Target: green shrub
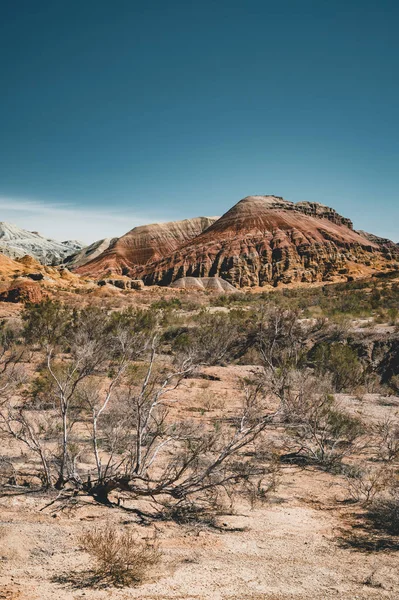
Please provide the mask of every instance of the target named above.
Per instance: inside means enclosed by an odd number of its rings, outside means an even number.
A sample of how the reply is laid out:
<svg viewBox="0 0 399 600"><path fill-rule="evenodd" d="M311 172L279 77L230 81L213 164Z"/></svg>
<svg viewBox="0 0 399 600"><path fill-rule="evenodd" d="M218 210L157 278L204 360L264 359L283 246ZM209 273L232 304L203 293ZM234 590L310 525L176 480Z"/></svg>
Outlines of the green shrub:
<svg viewBox="0 0 399 600"><path fill-rule="evenodd" d="M342 344L338 342L328 343L324 342L317 346L313 354L312 360L316 374L323 375L330 373L334 387L337 392L350 391L362 381L363 369L357 354L350 346Z"/></svg>

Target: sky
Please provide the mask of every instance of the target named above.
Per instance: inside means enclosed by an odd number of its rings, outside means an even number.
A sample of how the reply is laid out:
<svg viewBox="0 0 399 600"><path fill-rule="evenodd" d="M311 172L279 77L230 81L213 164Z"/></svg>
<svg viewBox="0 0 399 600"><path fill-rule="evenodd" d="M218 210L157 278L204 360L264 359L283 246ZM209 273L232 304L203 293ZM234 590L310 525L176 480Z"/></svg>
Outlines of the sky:
<svg viewBox="0 0 399 600"><path fill-rule="evenodd" d="M399 137L398 132L399 82L399 3L395 0L168 0L34 0L2 0L0 7L0 219L60 240L79 239L88 243L100 238L120 235L139 224L224 213L241 198L254 194L275 194L295 202L305 200L325 203L353 220L356 227L399 241Z"/></svg>

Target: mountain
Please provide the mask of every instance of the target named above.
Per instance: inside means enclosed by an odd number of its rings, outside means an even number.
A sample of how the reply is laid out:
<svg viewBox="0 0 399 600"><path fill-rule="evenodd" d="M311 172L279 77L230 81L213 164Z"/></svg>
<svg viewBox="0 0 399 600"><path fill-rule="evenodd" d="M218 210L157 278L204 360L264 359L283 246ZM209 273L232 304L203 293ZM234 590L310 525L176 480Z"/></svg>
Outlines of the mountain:
<svg viewBox="0 0 399 600"><path fill-rule="evenodd" d="M63 262L71 269L75 269L86 264L104 253L111 246L119 239L117 238L107 238L97 241L90 245L83 248L77 252L68 256Z"/></svg>
<svg viewBox="0 0 399 600"><path fill-rule="evenodd" d="M0 252L5 255L11 258L20 258L26 255L32 256L43 264L52 265L59 264L69 255L75 253L83 247L82 243L75 241L70 241L60 242L43 237L39 233L23 230L12 224L4 222L0 222Z"/></svg>
<svg viewBox="0 0 399 600"><path fill-rule="evenodd" d="M156 261L161 259L182 246L186 242L195 238L216 221L218 217L199 217L175 222L159 223L136 227L121 237L112 242L106 250L88 262L77 267L74 271L82 275L101 276L109 273L120 274L125 274L138 265L144 265L148 262ZM72 263L71 268L75 267Z"/></svg>
<svg viewBox="0 0 399 600"><path fill-rule="evenodd" d="M237 287L273 285L304 282L333 281L339 278L363 276L381 268L391 266L393 261L399 259L399 251L395 244L389 245L354 231L352 222L332 209L319 203L301 202L296 204L276 196L249 196L242 200L197 236L189 240L162 257L156 257L151 261L147 261L130 268L127 274L135 279L140 278L148 285L167 285L183 277L221 277Z"/></svg>

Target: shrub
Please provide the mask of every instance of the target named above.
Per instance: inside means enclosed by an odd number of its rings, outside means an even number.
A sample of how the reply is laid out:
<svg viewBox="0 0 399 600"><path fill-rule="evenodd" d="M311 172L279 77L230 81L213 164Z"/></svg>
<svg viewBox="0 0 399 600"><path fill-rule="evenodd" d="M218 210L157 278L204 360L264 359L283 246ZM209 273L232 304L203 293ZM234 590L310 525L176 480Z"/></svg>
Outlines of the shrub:
<svg viewBox="0 0 399 600"><path fill-rule="evenodd" d="M390 419L386 419L385 421L377 425L376 429L377 437L377 454L380 459L388 462L392 462L399 459L399 425Z"/></svg>
<svg viewBox="0 0 399 600"><path fill-rule="evenodd" d="M378 496L388 488L392 478L392 472L388 470L385 467L372 469L367 467L363 468L347 469L345 473L346 475L346 486L353 501L367 504L374 501Z"/></svg>
<svg viewBox="0 0 399 600"><path fill-rule="evenodd" d="M150 568L159 563L161 557L156 538L142 540L133 532L129 530L119 531L109 524L105 527L84 532L79 539L82 549L88 553L95 562L94 572L96 581L102 581L115 586L126 586L139 583L147 576Z"/></svg>
<svg viewBox="0 0 399 600"><path fill-rule="evenodd" d="M375 500L367 514L367 519L375 528L391 535L399 535L399 489L397 489L392 491L389 497Z"/></svg>
<svg viewBox="0 0 399 600"><path fill-rule="evenodd" d="M198 362L211 365L224 364L229 361L233 360L235 355L239 352L243 343L243 326L236 313L228 314L211 314L205 311L196 316L196 327L190 329L176 338L173 344L173 350L178 353L194 352L198 358Z"/></svg>
<svg viewBox="0 0 399 600"><path fill-rule="evenodd" d="M331 373L333 384L338 393L344 390L349 391L359 384L362 376L362 367L356 352L351 347L336 342L331 344L325 343L320 344L315 351L313 357L313 363L317 374L322 374Z"/></svg>
<svg viewBox="0 0 399 600"><path fill-rule="evenodd" d="M390 326L391 325L396 325L398 320L399 312L398 308L396 307L390 307L387 312Z"/></svg>
<svg viewBox="0 0 399 600"><path fill-rule="evenodd" d="M315 381L313 394L306 386L296 396L294 401L286 405L285 419L289 422L288 429L299 448L298 453L308 461L328 469L335 469L340 466L344 457L352 453L359 439L364 433L365 429L361 420L340 409L333 395L326 393L321 384L318 391Z"/></svg>
<svg viewBox="0 0 399 600"><path fill-rule="evenodd" d="M151 304L151 308L157 310L176 310L181 308L182 306L181 300L179 298L173 297L175 298L168 298L170 299L162 298L156 301Z"/></svg>

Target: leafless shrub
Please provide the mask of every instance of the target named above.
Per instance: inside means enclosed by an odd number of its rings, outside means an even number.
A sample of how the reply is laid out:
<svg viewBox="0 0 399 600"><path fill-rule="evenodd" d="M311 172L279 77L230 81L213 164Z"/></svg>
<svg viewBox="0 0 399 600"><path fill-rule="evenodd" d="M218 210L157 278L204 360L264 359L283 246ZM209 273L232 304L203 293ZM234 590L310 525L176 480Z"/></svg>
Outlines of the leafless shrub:
<svg viewBox="0 0 399 600"><path fill-rule="evenodd" d="M287 425L287 429L297 454L305 458L310 462L321 465L326 468L333 469L337 468L345 457L352 453L356 445L365 433L365 428L361 420L341 409L335 398L328 390L328 380L322 379L318 380L312 375L301 372L295 378L289 377L286 382L285 401L283 408L283 415Z"/></svg>
<svg viewBox="0 0 399 600"><path fill-rule="evenodd" d="M213 507L210 503L199 503L187 501L177 504L167 501L162 506L160 513L161 519L173 521L179 524L186 525L204 525L208 527L215 528L216 526L216 516L226 512L221 510L221 506L216 502L213 503Z"/></svg>
<svg viewBox="0 0 399 600"><path fill-rule="evenodd" d="M276 411L268 408L263 381L247 381L238 395L242 405L236 414L195 423L183 419L177 405L181 396L173 393L204 357L204 348L220 360L231 347L231 332L224 322L220 341L212 348L193 339L170 358L162 354L162 325L151 309L145 312L128 310L109 314L97 309L73 310L58 303L45 302L27 310L24 315L26 343L31 344L43 362L46 379L38 386L28 387L24 396L6 404L0 415L0 423L3 431L26 446L36 467L40 459L43 480L47 488L54 487L60 491L59 502L64 503L81 495L90 495L105 505L111 506L110 494L117 491L130 494L132 498L147 497L160 504L168 499L176 505L188 502L211 504L258 487L260 495L268 488L275 469L269 463L252 460L255 439L274 421ZM211 337L214 321L205 320L200 329L204 335L202 342ZM41 403L43 397L50 397L49 411L32 410L38 397ZM90 448L92 457L89 469L80 462ZM209 407L216 405L216 399L210 399ZM46 425L53 422L50 433ZM87 431L81 434L83 424Z"/></svg>
<svg viewBox="0 0 399 600"><path fill-rule="evenodd" d="M197 395L197 399L202 407L207 411L217 410L224 410L226 402L226 398L219 393L214 393L216 392L206 389L205 388L202 392ZM208 383L209 388L209 382L205 382Z"/></svg>
<svg viewBox="0 0 399 600"><path fill-rule="evenodd" d="M366 467L354 469L346 477L346 487L352 500L366 504L372 502L385 490L389 487L393 473L385 468L371 468L366 466Z"/></svg>
<svg viewBox="0 0 399 600"><path fill-rule="evenodd" d="M175 341L174 348L176 352L186 351L188 347L194 352L200 363L211 365L223 364L232 358L242 342L242 333L239 322L235 321L231 314L211 314L203 311L197 318L197 326L184 335L178 337Z"/></svg>
<svg viewBox="0 0 399 600"><path fill-rule="evenodd" d="M124 530L118 530L109 523L103 528L95 528L81 534L79 541L82 549L89 554L94 562L94 574L93 583L104 582L114 586L127 586L140 583L148 576L151 569L161 561L161 554L156 537L149 539L140 539L136 533L128 529Z"/></svg>
<svg viewBox="0 0 399 600"><path fill-rule="evenodd" d="M399 424L389 419L385 419L384 421L376 426L376 436L377 454L380 459L390 463L399 459Z"/></svg>

